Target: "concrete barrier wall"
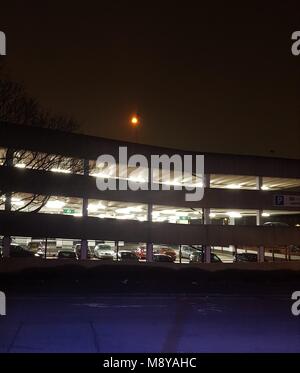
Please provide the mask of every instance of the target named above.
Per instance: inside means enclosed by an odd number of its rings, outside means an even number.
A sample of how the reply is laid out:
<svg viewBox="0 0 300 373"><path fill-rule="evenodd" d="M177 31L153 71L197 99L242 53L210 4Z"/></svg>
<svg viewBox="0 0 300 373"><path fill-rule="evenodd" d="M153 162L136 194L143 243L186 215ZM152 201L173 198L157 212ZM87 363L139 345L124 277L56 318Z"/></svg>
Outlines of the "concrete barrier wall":
<svg viewBox="0 0 300 373"><path fill-rule="evenodd" d="M190 207L199 208L203 207L231 209L271 209L280 211L287 208L274 207L274 195L281 192L252 190L205 189L204 197L201 201L185 202L185 191L177 191L173 190L167 191L109 191L101 192L96 188L96 177L67 174L57 174L52 172L22 169L0 166L0 191L11 191L44 195L51 195L106 200L141 203L152 203L158 205L163 205L181 207ZM300 195L300 193L294 192L284 192L285 195L291 194L296 195ZM300 208L293 207L289 207L289 211L298 211Z"/></svg>
<svg viewBox="0 0 300 373"><path fill-rule="evenodd" d="M209 265L204 263L191 264L159 263L136 263L116 262L106 261L88 260L56 259L46 260L38 258L8 258L4 259L0 259L0 273L11 273L34 268L54 268L69 265L83 266L85 268L90 268L112 266L128 266L140 268L147 267L155 267L170 268L175 270L179 270L183 268L193 268L213 272L228 270L263 271L282 271L286 270L291 271L300 271L300 262L296 262L252 263L248 262L242 263L210 263Z"/></svg>
<svg viewBox="0 0 300 373"><path fill-rule="evenodd" d="M92 159L96 160L100 154L111 154L117 158L119 146L127 146L129 156L134 153L143 154L148 157L152 154L205 154L205 172L211 174L245 175L278 177L287 178L300 178L300 160L279 158L238 155L195 152L137 144L84 135L77 134L48 129L29 126L16 125L0 122L0 146L16 149L23 149L62 155L78 158Z"/></svg>
<svg viewBox="0 0 300 373"><path fill-rule="evenodd" d="M0 211L0 235L5 235L35 237L51 237L60 238L102 240L134 242L151 242L159 244L203 244L215 246L243 245L246 246L261 246L272 247L282 245L300 245L300 228L284 227L246 226L192 225L142 222L130 220L104 219L90 217L80 218L71 216L51 214L18 212L10 212Z"/></svg>

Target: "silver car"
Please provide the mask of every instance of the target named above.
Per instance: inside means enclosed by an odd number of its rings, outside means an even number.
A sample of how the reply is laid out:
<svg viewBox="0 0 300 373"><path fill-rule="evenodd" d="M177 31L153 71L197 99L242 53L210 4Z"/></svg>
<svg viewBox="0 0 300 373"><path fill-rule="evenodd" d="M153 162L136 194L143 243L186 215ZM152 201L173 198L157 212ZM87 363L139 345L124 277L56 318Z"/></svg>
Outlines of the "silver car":
<svg viewBox="0 0 300 373"><path fill-rule="evenodd" d="M109 245L103 244L99 244L95 246L94 251L94 256L99 259L106 260L113 260L115 256L115 253L114 248Z"/></svg>

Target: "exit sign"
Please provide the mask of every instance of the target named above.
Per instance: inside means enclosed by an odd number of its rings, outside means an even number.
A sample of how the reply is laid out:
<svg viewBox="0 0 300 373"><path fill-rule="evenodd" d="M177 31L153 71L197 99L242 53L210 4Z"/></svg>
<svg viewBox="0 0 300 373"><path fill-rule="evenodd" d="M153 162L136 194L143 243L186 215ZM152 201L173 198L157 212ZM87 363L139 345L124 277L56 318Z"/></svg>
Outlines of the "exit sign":
<svg viewBox="0 0 300 373"><path fill-rule="evenodd" d="M66 214L74 214L75 213L75 209L68 208L64 208L66 209L63 209L63 213Z"/></svg>

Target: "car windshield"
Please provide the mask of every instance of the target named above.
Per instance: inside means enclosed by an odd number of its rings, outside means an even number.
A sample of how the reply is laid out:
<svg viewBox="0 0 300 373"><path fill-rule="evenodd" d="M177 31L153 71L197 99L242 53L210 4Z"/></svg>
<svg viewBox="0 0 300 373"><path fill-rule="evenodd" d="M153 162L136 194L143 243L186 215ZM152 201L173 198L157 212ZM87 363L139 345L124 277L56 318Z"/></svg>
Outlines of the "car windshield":
<svg viewBox="0 0 300 373"><path fill-rule="evenodd" d="M97 246L97 250L112 250L112 247L108 245L100 245L102 246Z"/></svg>
<svg viewBox="0 0 300 373"><path fill-rule="evenodd" d="M70 257L74 257L76 255L72 252L62 252L61 251L60 256Z"/></svg>

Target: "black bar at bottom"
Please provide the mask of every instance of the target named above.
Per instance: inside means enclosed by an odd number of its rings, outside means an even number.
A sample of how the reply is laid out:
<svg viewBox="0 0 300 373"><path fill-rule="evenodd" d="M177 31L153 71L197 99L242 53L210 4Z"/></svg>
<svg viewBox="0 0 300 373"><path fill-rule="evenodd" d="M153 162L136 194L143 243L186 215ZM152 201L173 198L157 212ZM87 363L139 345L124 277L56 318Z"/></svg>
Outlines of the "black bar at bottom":
<svg viewBox="0 0 300 373"><path fill-rule="evenodd" d="M139 371L142 369L155 369L159 368L170 369L187 369L220 368L229 367L230 369L235 368L240 372L245 368L254 368L260 366L273 367L284 367L300 365L300 354L257 354L253 353L247 354L216 354L212 353L204 354L192 354L188 353L176 354L151 354L144 353L140 354L129 353L115 354L102 353L96 354L54 354L0 354L0 365L2 369L5 366L12 368L15 367L57 368L76 368L80 367L98 370L99 369L122 369L126 371Z"/></svg>

